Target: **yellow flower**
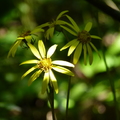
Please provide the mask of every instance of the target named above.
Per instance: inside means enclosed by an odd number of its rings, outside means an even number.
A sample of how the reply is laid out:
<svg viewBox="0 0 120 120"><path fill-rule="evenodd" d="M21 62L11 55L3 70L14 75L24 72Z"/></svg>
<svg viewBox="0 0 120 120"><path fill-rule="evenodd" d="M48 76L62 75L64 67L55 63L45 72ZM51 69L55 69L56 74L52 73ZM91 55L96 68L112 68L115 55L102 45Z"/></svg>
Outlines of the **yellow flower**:
<svg viewBox="0 0 120 120"><path fill-rule="evenodd" d="M66 24L70 27L68 27L61 25L61 27L73 35L77 37L77 38L74 39L69 42L59 50L61 51L69 47L68 56L69 56L74 52L73 58L73 62L75 65L78 61L81 55L82 51L83 48L84 59L84 63L86 66L87 62L87 52L89 56L89 64L91 65L93 61L93 57L92 48L96 51L100 58L100 55L97 49L91 41L92 37L94 39L102 39L99 37L94 35L90 35L89 31L91 30L92 24L91 22L88 22L85 27L84 30L80 31L79 27L78 26L75 22L70 16L66 15L68 19L69 19L72 24Z"/></svg>
<svg viewBox="0 0 120 120"><path fill-rule="evenodd" d="M52 69L58 72L72 76L74 76L74 74L68 69L64 67L61 66L73 67L75 66L71 63L66 61L60 60L56 60L52 61L51 57L55 51L57 46L56 44L52 46L48 49L47 54L46 51L43 41L42 43L42 40L39 40L38 42L38 46L39 52L32 44L28 43L28 45L30 48L30 49L34 55L34 56L38 58L34 60L29 60L21 63L21 65L24 64L31 64L35 63L36 65L31 68L26 72L22 75L22 79L23 78L30 73L36 69L38 70L30 77L30 78L28 82L29 85L40 76L41 73L44 72L44 75L42 85L42 92L43 94L46 90L48 85L48 82L54 89L57 94L58 92L58 87L56 78L52 70Z"/></svg>
<svg viewBox="0 0 120 120"><path fill-rule="evenodd" d="M19 45L22 46L24 44L28 47L27 43L32 43L33 42L32 39L33 38L32 35L37 35L35 33L39 32L43 32L44 30L43 29L39 29L35 28L34 30L25 32L26 33L23 33L19 36L18 36L16 41L14 43L9 51L8 56L6 57L10 57L10 56L14 57L15 54Z"/></svg>

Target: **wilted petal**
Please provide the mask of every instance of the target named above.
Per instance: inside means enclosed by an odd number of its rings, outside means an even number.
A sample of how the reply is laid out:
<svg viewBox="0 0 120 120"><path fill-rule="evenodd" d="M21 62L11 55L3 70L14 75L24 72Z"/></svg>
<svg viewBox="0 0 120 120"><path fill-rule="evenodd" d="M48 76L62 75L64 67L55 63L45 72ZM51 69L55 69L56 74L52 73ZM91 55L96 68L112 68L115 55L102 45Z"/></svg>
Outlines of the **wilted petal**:
<svg viewBox="0 0 120 120"><path fill-rule="evenodd" d="M32 85L30 84L37 79L40 75L42 71L43 70L39 70L35 72L30 78L28 82L28 85Z"/></svg>
<svg viewBox="0 0 120 120"><path fill-rule="evenodd" d="M78 61L81 55L82 51L82 43L79 43L79 44L76 49L74 53L73 59L73 63L76 64Z"/></svg>
<svg viewBox="0 0 120 120"><path fill-rule="evenodd" d="M58 60L54 60L56 61L52 61L52 64L60 65L64 66L73 67L75 66L71 63L66 61Z"/></svg>
<svg viewBox="0 0 120 120"><path fill-rule="evenodd" d="M38 43L38 48L43 59L44 57L45 59L46 51L44 44L42 40L39 40Z"/></svg>
<svg viewBox="0 0 120 120"><path fill-rule="evenodd" d="M55 92L58 93L58 88L57 81L52 71L50 69L50 79L52 82Z"/></svg>
<svg viewBox="0 0 120 120"><path fill-rule="evenodd" d="M56 49L57 45L56 44L52 46L48 49L47 56L47 58L50 58L52 56Z"/></svg>
<svg viewBox="0 0 120 120"><path fill-rule="evenodd" d="M87 43L87 47L89 58L89 64L91 65L93 61L93 55L92 50L89 44L90 43Z"/></svg>
<svg viewBox="0 0 120 120"><path fill-rule="evenodd" d="M91 22L88 22L85 27L84 30L86 30L88 32L91 30L92 24Z"/></svg>
<svg viewBox="0 0 120 120"><path fill-rule="evenodd" d="M74 43L73 44L69 49L68 52L68 56L70 56L73 52L79 43L79 41L77 41Z"/></svg>
<svg viewBox="0 0 120 120"><path fill-rule="evenodd" d="M37 68L39 67L37 65L32 67L22 75L21 79L22 79L26 76Z"/></svg>
<svg viewBox="0 0 120 120"><path fill-rule="evenodd" d="M35 56L39 59L42 59L38 51L32 44L28 43L28 45L30 48L30 49Z"/></svg>
<svg viewBox="0 0 120 120"><path fill-rule="evenodd" d="M43 80L42 85L42 92L41 90L42 94L44 94L47 88L49 81L49 72L46 72L45 71Z"/></svg>
<svg viewBox="0 0 120 120"><path fill-rule="evenodd" d="M52 67L55 71L65 74L72 76L74 76L74 74L69 70L63 67L59 66L54 66Z"/></svg>
<svg viewBox="0 0 120 120"><path fill-rule="evenodd" d="M87 62L87 53L86 44L83 45L84 55L84 63L86 66Z"/></svg>
<svg viewBox="0 0 120 120"><path fill-rule="evenodd" d="M91 35L90 34L91 38L96 39L100 39L101 41L101 38L99 36Z"/></svg>
<svg viewBox="0 0 120 120"><path fill-rule="evenodd" d="M61 51L69 47L75 43L76 41L77 43L77 39L73 39L75 40L72 40L69 42L64 46L59 50Z"/></svg>
<svg viewBox="0 0 120 120"><path fill-rule="evenodd" d="M26 64L31 64L36 63L36 64L40 61L38 60L28 60L23 62L19 65Z"/></svg>

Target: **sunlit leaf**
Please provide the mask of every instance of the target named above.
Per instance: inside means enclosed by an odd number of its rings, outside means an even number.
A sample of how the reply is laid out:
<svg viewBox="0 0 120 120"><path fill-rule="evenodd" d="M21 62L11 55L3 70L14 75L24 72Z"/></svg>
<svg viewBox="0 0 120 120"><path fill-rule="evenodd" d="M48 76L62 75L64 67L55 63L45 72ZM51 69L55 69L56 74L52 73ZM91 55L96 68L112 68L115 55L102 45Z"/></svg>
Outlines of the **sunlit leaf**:
<svg viewBox="0 0 120 120"><path fill-rule="evenodd" d="M73 67L75 66L71 63L66 61L58 60L54 60L56 61L52 61L52 64L60 65L64 66Z"/></svg>
<svg viewBox="0 0 120 120"><path fill-rule="evenodd" d="M38 60L28 60L23 62L19 65L27 64L31 64L36 63L36 64L40 61Z"/></svg>
<svg viewBox="0 0 120 120"><path fill-rule="evenodd" d="M38 68L38 65L32 67L24 73L21 78L22 79L26 76L37 68Z"/></svg>
<svg viewBox="0 0 120 120"><path fill-rule="evenodd" d="M90 31L92 27L92 23L90 22L88 22L85 27L84 30L86 30L88 33Z"/></svg>
<svg viewBox="0 0 120 120"><path fill-rule="evenodd" d="M30 49L35 56L39 59L41 59L41 57L38 51L32 44L28 43L28 45L30 48Z"/></svg>
<svg viewBox="0 0 120 120"><path fill-rule="evenodd" d="M89 44L90 43L87 43L87 47L89 58L89 64L91 65L93 61L93 55L92 50Z"/></svg>
<svg viewBox="0 0 120 120"><path fill-rule="evenodd" d="M100 39L101 41L101 38L99 36L91 35L90 34L91 38L96 39Z"/></svg>
<svg viewBox="0 0 120 120"><path fill-rule="evenodd" d="M75 36L77 36L77 33L76 33L67 27L63 26L64 25L60 25L60 26L71 34Z"/></svg>
<svg viewBox="0 0 120 120"><path fill-rule="evenodd" d="M44 44L42 40L39 40L38 43L38 48L43 59L44 57L45 59L46 51Z"/></svg>
<svg viewBox="0 0 120 120"><path fill-rule="evenodd" d="M39 70L37 71L32 75L28 81L28 85L32 85L30 84L37 79L40 75L42 71L43 70Z"/></svg>
<svg viewBox="0 0 120 120"><path fill-rule="evenodd" d="M80 30L77 24L76 23L70 16L66 15L67 17L68 18L75 28L76 29L74 29L77 33L81 31Z"/></svg>
<svg viewBox="0 0 120 120"><path fill-rule="evenodd" d="M47 86L49 82L49 74L50 73L46 72L45 71L43 80L42 84L42 88L41 93L44 94L47 88Z"/></svg>
<svg viewBox="0 0 120 120"><path fill-rule="evenodd" d="M60 17L64 16L62 15L68 12L68 10L64 10L66 11L62 11L61 14L60 12L56 19L56 22Z"/></svg>
<svg viewBox="0 0 120 120"><path fill-rule="evenodd" d="M52 56L56 49L57 45L56 44L52 46L48 49L47 54L47 58L50 58Z"/></svg>
<svg viewBox="0 0 120 120"><path fill-rule="evenodd" d="M74 53L73 59L73 63L76 64L78 61L81 55L82 51L82 43L79 43L79 44L76 49Z"/></svg>
<svg viewBox="0 0 120 120"><path fill-rule="evenodd" d="M52 82L55 92L58 93L58 88L57 81L51 69L49 73L50 75L50 79Z"/></svg>
<svg viewBox="0 0 120 120"><path fill-rule="evenodd" d="M84 64L87 65L87 55L86 44L83 45L84 55Z"/></svg>
<svg viewBox="0 0 120 120"><path fill-rule="evenodd" d="M69 70L63 67L59 66L54 66L52 67L55 71L65 74L72 76L74 76L74 74Z"/></svg>
<svg viewBox="0 0 120 120"><path fill-rule="evenodd" d="M77 39L73 39L75 40L72 40L69 42L64 46L59 50L61 51L63 50L66 49L72 45L76 42L77 42Z"/></svg>
<svg viewBox="0 0 120 120"><path fill-rule="evenodd" d="M79 41L77 41L71 45L68 51L68 56L70 56L76 48L79 43Z"/></svg>

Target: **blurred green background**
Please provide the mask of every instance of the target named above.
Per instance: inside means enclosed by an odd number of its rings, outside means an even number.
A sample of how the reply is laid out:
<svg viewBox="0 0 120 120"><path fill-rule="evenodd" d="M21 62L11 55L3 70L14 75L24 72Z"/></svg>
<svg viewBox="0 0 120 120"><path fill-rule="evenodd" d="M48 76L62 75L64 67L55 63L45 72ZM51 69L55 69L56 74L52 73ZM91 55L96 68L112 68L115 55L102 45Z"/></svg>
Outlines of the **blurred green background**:
<svg viewBox="0 0 120 120"><path fill-rule="evenodd" d="M94 52L94 61L92 65L85 66L81 57L80 61L76 66L74 70L76 76L72 78L68 119L73 120L115 120L115 107L113 102L113 98L109 81L109 77L113 80L115 84L118 106L120 109L120 45L119 22L104 13L93 6L85 0L0 0L0 77L0 120L52 120L51 115L50 108L47 101L47 95L42 95L40 92L41 88L42 76L38 79L30 86L26 85L30 76L30 74L21 81L21 76L26 70L30 68L30 65L26 65L20 66L19 64L24 61L34 57L28 49L19 47L16 54L14 58L11 57L7 59L7 55L9 50L11 46L19 35L23 32L27 30L31 30L38 25L50 21L55 18L60 12L65 10L69 10L69 14L77 23L81 29L84 28L85 24L90 21L94 24L90 32L90 33L102 37L102 42L98 40L91 40L100 52L102 55L102 50L104 47L104 51L108 65L110 70L110 74L107 73L103 59L99 59L98 55ZM59 89L59 93L55 97L55 110L58 120L64 120L65 112L65 108L67 85L69 77L56 73L56 77L58 81ZM55 43L59 44L58 50L54 57L56 59L60 59L69 60L69 57L66 58L67 50L60 52L59 53L59 49L68 41L62 36L64 35L60 33L55 35L51 41L47 41L45 45L49 46ZM114 2L110 0L109 1L105 0L110 5L116 9L120 9L120 4L119 0ZM99 27L97 21L97 20L99 20Z"/></svg>

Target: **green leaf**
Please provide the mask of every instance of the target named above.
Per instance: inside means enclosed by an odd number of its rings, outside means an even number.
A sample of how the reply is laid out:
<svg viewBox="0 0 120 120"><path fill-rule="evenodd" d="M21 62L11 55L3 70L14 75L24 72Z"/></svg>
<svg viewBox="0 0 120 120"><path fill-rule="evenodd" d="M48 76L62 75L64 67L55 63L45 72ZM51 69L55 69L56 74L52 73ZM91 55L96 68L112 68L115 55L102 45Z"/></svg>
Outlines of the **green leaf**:
<svg viewBox="0 0 120 120"><path fill-rule="evenodd" d="M68 56L70 56L73 52L79 43L79 41L75 41L77 42L74 42L71 46L68 51Z"/></svg>
<svg viewBox="0 0 120 120"><path fill-rule="evenodd" d="M101 38L99 36L91 35L90 34L91 38L96 39L100 39L101 41Z"/></svg>
<svg viewBox="0 0 120 120"><path fill-rule="evenodd" d="M82 43L80 43L77 47L74 54L73 58L73 62L75 65L78 61L81 55L82 51Z"/></svg>
<svg viewBox="0 0 120 120"><path fill-rule="evenodd" d="M46 50L44 44L42 40L39 40L38 43L38 48L40 53L43 59L44 57L45 59L46 54Z"/></svg>
<svg viewBox="0 0 120 120"><path fill-rule="evenodd" d="M44 32L44 29L40 28L41 27L37 27L31 31L31 35L32 34L40 32Z"/></svg>
<svg viewBox="0 0 120 120"><path fill-rule="evenodd" d="M30 49L34 55L35 56L39 59L42 59L38 51L32 44L28 43L28 45L30 48Z"/></svg>
<svg viewBox="0 0 120 120"><path fill-rule="evenodd" d="M89 64L91 65L93 61L93 55L92 50L89 44L90 43L87 43L87 47L89 58Z"/></svg>
<svg viewBox="0 0 120 120"><path fill-rule="evenodd" d="M54 53L56 49L57 45L56 44L52 46L48 49L47 54L47 58L50 58Z"/></svg>
<svg viewBox="0 0 120 120"><path fill-rule="evenodd" d="M32 67L22 75L21 79L22 79L26 76L37 68L38 68L38 65Z"/></svg>
<svg viewBox="0 0 120 120"><path fill-rule="evenodd" d="M69 47L76 42L77 42L77 39L73 39L75 40L72 40L69 42L64 46L59 50L61 51L68 48Z"/></svg>
<svg viewBox="0 0 120 120"><path fill-rule="evenodd" d="M101 56L97 49L93 44L91 41L90 44L92 47L97 53L100 58L101 58Z"/></svg>
<svg viewBox="0 0 120 120"><path fill-rule="evenodd" d="M92 23L90 22L88 22L85 27L84 30L86 30L88 33L90 31L92 27Z"/></svg>
<svg viewBox="0 0 120 120"><path fill-rule="evenodd" d="M52 71L51 69L50 71L50 79L52 82L54 89L57 95L58 92L58 88L57 81L53 72Z"/></svg>
<svg viewBox="0 0 120 120"><path fill-rule="evenodd" d="M41 89L42 94L44 94L47 88L49 81L49 72L46 72L45 71L43 80L42 85L42 91Z"/></svg>
<svg viewBox="0 0 120 120"><path fill-rule="evenodd" d="M77 33L76 33L67 27L66 27L62 25L59 26L61 27L67 31L71 34L75 36L77 36Z"/></svg>
<svg viewBox="0 0 120 120"><path fill-rule="evenodd" d="M64 16L62 15L68 12L68 10L64 10L66 11L62 11L61 14L60 12L56 19L56 22L60 17Z"/></svg>
<svg viewBox="0 0 120 120"><path fill-rule="evenodd" d="M36 80L40 75L42 71L43 70L39 70L35 72L30 78L28 82L29 87L30 86L32 82Z"/></svg>
<svg viewBox="0 0 120 120"><path fill-rule="evenodd" d="M43 24L42 24L36 27L36 29L43 28L49 26L51 24L48 22Z"/></svg>
<svg viewBox="0 0 120 120"><path fill-rule="evenodd" d="M74 27L76 29L74 29L77 33L81 31L80 30L77 24L76 23L70 16L66 15L67 17L70 21Z"/></svg>
<svg viewBox="0 0 120 120"><path fill-rule="evenodd" d="M59 66L53 66L52 68L56 71L67 75L74 76L74 74L69 70L63 67Z"/></svg>
<svg viewBox="0 0 120 120"><path fill-rule="evenodd" d="M60 60L54 60L56 61L52 61L52 64L65 66L72 67L73 67L75 66L71 63L66 61Z"/></svg>
<svg viewBox="0 0 120 120"><path fill-rule="evenodd" d="M69 24L65 21L61 20L57 20L56 23L56 25Z"/></svg>
<svg viewBox="0 0 120 120"><path fill-rule="evenodd" d="M36 64L40 61L38 60L28 60L23 62L19 65L27 64L31 64L36 63Z"/></svg>
<svg viewBox="0 0 120 120"><path fill-rule="evenodd" d="M84 64L87 65L87 55L86 44L83 45L84 55Z"/></svg>

